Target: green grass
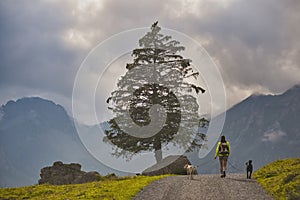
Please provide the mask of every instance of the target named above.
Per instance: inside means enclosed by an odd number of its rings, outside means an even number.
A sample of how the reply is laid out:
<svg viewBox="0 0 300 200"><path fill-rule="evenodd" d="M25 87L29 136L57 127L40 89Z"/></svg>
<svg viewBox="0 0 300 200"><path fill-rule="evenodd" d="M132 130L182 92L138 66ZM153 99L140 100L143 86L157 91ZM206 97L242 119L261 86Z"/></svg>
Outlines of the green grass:
<svg viewBox="0 0 300 200"><path fill-rule="evenodd" d="M300 200L300 158L288 158L290 159L278 160L273 162L265 166L254 173L254 176L263 187L276 199L285 200L285 199L294 200Z"/></svg>
<svg viewBox="0 0 300 200"><path fill-rule="evenodd" d="M84 184L64 185L59 186L55 185L50 185L46 184L40 185L29 186L17 188L0 188L0 199L43 199L45 200L50 199L63 200L70 199L68 200L81 199L104 199L127 200L132 199L139 191L147 185L154 181L165 177L170 175L163 175L161 176L139 176L133 177L119 178L115 180L105 180L97 182L93 182Z"/></svg>

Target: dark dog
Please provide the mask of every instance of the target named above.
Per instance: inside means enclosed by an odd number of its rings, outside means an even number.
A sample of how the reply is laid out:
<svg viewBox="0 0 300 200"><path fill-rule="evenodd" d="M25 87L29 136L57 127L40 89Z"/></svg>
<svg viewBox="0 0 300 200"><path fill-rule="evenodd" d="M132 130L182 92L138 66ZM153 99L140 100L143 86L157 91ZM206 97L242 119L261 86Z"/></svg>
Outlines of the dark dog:
<svg viewBox="0 0 300 200"><path fill-rule="evenodd" d="M247 178L247 179L251 179L251 177L253 169L252 160L249 160L246 164Z"/></svg>

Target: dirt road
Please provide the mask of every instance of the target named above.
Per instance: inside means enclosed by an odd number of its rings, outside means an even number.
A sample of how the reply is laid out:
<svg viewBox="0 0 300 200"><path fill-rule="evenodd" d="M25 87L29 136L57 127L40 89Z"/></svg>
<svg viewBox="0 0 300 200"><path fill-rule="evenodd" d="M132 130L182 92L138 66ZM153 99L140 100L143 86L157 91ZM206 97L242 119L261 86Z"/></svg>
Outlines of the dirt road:
<svg viewBox="0 0 300 200"><path fill-rule="evenodd" d="M213 174L209 175L195 175L193 180L188 180L188 176L174 176L165 178L154 182L148 186L143 189L133 200L207 200L239 200L243 199L252 200L272 200L273 198L269 195L266 192L254 179L246 179L245 174L229 174L224 178L220 178L219 175Z"/></svg>

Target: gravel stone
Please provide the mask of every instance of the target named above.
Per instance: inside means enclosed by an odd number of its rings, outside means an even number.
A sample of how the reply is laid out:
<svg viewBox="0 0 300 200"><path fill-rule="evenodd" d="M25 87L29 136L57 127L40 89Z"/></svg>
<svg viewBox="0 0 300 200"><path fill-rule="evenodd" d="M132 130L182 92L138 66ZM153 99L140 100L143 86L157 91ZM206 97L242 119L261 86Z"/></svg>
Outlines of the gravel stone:
<svg viewBox="0 0 300 200"><path fill-rule="evenodd" d="M258 182L254 179L246 179L246 175L242 174L227 174L225 178L220 178L220 176L216 174L204 174L202 175L194 175L194 180L189 180L187 176L173 176L165 178L155 181L151 184L147 186L141 191L137 195L134 199L135 200L200 200L198 199L205 200L217 199L220 200L239 200L243 199L252 200L273 200L274 198L267 193Z"/></svg>

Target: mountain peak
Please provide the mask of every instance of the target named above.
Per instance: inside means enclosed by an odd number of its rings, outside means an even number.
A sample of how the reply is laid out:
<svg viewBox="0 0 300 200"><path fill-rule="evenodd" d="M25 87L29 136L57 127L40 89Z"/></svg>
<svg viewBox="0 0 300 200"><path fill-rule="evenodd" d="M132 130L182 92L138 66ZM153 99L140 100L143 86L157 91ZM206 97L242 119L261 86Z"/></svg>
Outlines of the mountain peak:
<svg viewBox="0 0 300 200"><path fill-rule="evenodd" d="M298 85L295 85L281 94L276 95L272 94L264 94L257 92L254 93L249 96L239 103L237 105L241 103L257 101L255 100L260 99L265 99L269 100L269 98L275 97L288 96L296 94L300 94L300 84L296 84Z"/></svg>
<svg viewBox="0 0 300 200"><path fill-rule="evenodd" d="M84 169L88 168L94 171L98 168L103 173L107 172L111 170L97 161L96 159L92 157L83 145L76 130L73 122L67 114L63 107L49 100L43 99L39 97L27 97L14 101L10 101L0 108L0 159L1 163L0 168L0 187L4 185L11 187L21 186L36 183L40 169L56 160L60 160L64 162L82 163Z"/></svg>
<svg viewBox="0 0 300 200"><path fill-rule="evenodd" d="M36 109L50 112L55 110L65 112L64 108L60 105L59 104L55 104L53 101L44 99L39 97L24 97L15 101L13 100L8 101L6 104L1 107L4 112L8 112L6 111L12 112L12 111L17 113L26 111L30 110L34 110Z"/></svg>
<svg viewBox="0 0 300 200"><path fill-rule="evenodd" d="M300 92L300 84L296 84L298 85L295 85L286 91L285 93L292 92Z"/></svg>
<svg viewBox="0 0 300 200"><path fill-rule="evenodd" d="M29 104L33 105L37 103L49 104L58 105L53 102L54 101L44 99L40 97L25 97L21 98L16 100L17 101L12 100L8 101L3 107L7 107L8 105L8 107L15 104Z"/></svg>
<svg viewBox="0 0 300 200"><path fill-rule="evenodd" d="M0 109L2 113L1 122L5 123L8 121L16 121L18 120L23 122L23 124L29 124L34 121L35 124L40 123L47 127L64 127L65 125L70 123L70 118L64 108L60 105L56 104L52 101L40 98L41 97L25 97L14 101L12 100L7 102L5 106L4 104Z"/></svg>
<svg viewBox="0 0 300 200"><path fill-rule="evenodd" d="M232 172L238 172L238 170L244 168L242 163L249 159L253 159L256 169L278 158L297 157L300 153L299 145L300 145L299 135L300 129L299 117L300 109L300 104L299 100L300 96L300 85L296 85L280 95L260 95L254 94L227 110L226 115L226 119L221 133L226 133L226 137L233 147L231 165L228 169ZM218 163L209 162L215 153L212 151L201 161L199 161L198 152L194 153L191 160L202 167L201 169L203 173L218 173ZM232 166L237 166L233 168Z"/></svg>

